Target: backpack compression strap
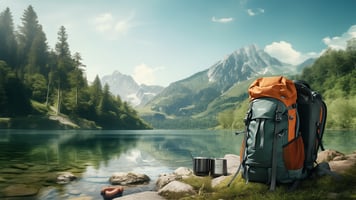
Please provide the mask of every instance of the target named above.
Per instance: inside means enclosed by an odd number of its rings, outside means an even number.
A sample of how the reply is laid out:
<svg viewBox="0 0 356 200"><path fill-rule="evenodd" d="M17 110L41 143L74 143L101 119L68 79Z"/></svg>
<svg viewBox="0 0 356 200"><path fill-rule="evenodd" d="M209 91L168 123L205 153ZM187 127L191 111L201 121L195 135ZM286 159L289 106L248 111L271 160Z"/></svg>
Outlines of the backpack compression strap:
<svg viewBox="0 0 356 200"><path fill-rule="evenodd" d="M274 135L272 151L272 158L271 181L270 190L273 191L274 191L276 186L277 170L277 148L278 132L277 126L278 124L282 119L282 112L279 104L277 104L275 121L276 121L274 129Z"/></svg>
<svg viewBox="0 0 356 200"><path fill-rule="evenodd" d="M250 106L247 112L246 113L244 120L245 126L244 137L243 142L245 142L245 147L247 147L247 139L248 129L247 129L249 122L251 118L252 113L252 106L250 103ZM244 165L247 157L246 154L246 149L244 149L243 154L242 162L240 163L238 168L236 172L228 184L227 186L228 188L237 176L241 169L242 165Z"/></svg>

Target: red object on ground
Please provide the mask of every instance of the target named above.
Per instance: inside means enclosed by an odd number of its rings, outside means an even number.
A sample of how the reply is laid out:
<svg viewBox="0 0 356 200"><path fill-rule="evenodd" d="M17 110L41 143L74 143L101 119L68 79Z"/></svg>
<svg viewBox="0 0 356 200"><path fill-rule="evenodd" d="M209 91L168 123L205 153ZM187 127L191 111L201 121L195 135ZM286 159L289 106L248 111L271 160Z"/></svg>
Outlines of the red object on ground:
<svg viewBox="0 0 356 200"><path fill-rule="evenodd" d="M101 193L101 194L105 200L110 200L114 198L122 196L122 194L124 190L125 189L121 186L110 186L102 188Z"/></svg>

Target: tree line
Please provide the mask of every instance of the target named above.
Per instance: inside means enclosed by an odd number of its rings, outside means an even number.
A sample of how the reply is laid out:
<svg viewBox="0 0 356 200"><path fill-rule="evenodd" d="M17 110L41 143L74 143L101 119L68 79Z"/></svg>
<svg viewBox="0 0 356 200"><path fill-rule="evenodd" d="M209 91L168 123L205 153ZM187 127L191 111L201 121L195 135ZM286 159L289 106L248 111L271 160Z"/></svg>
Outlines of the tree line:
<svg viewBox="0 0 356 200"><path fill-rule="evenodd" d="M290 79L306 81L311 87L314 90L321 94L327 105L328 113L326 126L330 129L356 129L356 37L347 42L347 48L344 50L337 50L329 49L320 56L311 66L304 68L301 74L295 76L289 77ZM231 129L244 130L244 125L243 120L248 107L248 99L238 104L234 110L225 110L218 114L217 118L219 123L219 127L226 129Z"/></svg>
<svg viewBox="0 0 356 200"><path fill-rule="evenodd" d="M85 75L85 70L86 66L82 63L82 59L79 52L71 53L68 41L68 35L64 26L59 27L57 35L57 42L53 50L47 43L46 36L36 14L31 4L24 12L21 19L21 23L15 31L11 10L7 8L0 13L0 117L13 117L26 116L40 113L34 109L32 102L38 102L47 106L48 110L53 110L57 115L64 114L76 118L82 118L96 122L100 126L105 129L136 129L149 128L149 126L139 117L137 113L127 102L123 102L119 96L114 96L110 93L108 85L102 86L98 75L92 84L89 85Z"/></svg>

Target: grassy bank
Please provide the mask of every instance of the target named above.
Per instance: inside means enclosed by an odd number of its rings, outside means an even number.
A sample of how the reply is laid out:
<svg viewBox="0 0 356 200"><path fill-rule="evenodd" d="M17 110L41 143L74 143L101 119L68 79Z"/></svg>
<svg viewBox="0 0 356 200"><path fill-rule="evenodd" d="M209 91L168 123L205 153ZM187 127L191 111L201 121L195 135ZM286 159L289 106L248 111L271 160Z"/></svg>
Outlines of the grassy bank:
<svg viewBox="0 0 356 200"><path fill-rule="evenodd" d="M182 181L193 186L197 193L195 196L186 196L183 194L173 194L165 198L170 199L193 200L217 199L215 200L222 199L226 200L235 199L260 200L258 199L271 200L294 200L301 199L305 200L326 199L356 199L356 166L341 176L341 180L330 176L317 177L306 179L300 183L296 190L290 192L288 185L279 185L275 191L269 191L269 186L265 184L255 183L249 182L251 183L246 184L245 180L239 175L232 184L228 188L227 185L230 180L230 176L217 186L213 188L211 185L211 177L191 177Z"/></svg>

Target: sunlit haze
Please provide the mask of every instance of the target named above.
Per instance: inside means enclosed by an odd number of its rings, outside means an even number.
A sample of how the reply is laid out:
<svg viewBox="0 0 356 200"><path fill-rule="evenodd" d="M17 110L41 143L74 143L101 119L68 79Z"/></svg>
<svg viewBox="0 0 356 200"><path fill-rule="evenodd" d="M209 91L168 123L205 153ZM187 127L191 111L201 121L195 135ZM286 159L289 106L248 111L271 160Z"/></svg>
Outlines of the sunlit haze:
<svg viewBox="0 0 356 200"><path fill-rule="evenodd" d="M90 1L84 0L43 1L33 0L0 0L0 11L10 7L16 29L21 23L21 18L25 9L32 5L44 30L50 48L54 48L57 38L59 27L63 25L68 33L68 40L72 54L76 52L80 53L86 66L87 80L92 81L96 75L102 76L111 74L116 71L133 76L136 81L140 83L161 85L166 86L173 82L187 77L195 73L206 69L225 56L246 45L255 44L261 49L284 62L292 64L298 64L308 58L318 56L328 48L343 49L348 39L356 36L356 1L348 0L343 1L331 0L296 0L292 1L270 0L134 0L94 0Z"/></svg>

